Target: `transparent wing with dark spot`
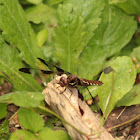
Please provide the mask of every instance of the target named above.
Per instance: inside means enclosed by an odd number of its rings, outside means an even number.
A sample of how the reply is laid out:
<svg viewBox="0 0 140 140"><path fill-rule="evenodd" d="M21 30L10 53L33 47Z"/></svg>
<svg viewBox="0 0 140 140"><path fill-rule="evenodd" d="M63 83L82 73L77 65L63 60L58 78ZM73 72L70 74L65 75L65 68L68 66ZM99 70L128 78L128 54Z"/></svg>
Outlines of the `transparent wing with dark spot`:
<svg viewBox="0 0 140 140"><path fill-rule="evenodd" d="M47 63L45 62L46 61L40 58L38 58L39 60L47 66L49 67Z"/></svg>
<svg viewBox="0 0 140 140"><path fill-rule="evenodd" d="M52 71L42 70L35 68L20 68L19 71L29 74L31 74L31 71L32 69L40 71L45 74L59 74L57 75L66 74L72 74L68 72L63 70L63 69L60 68L54 65L51 65L57 69L57 71ZM45 62L46 61L40 58L38 58L40 61L48 67L49 67L50 63L49 65Z"/></svg>
<svg viewBox="0 0 140 140"><path fill-rule="evenodd" d="M31 69L33 68L20 68L19 71L29 74L31 74Z"/></svg>
<svg viewBox="0 0 140 140"><path fill-rule="evenodd" d="M31 74L31 70L35 70L40 71L45 74L64 74L61 72L55 71L51 71L43 70L32 68L21 68L18 70L24 73Z"/></svg>
<svg viewBox="0 0 140 140"><path fill-rule="evenodd" d="M54 65L51 65L56 68L58 72L58 74L65 74L63 73L67 74L71 74L71 73L64 70ZM39 60L47 66L49 67L50 64L46 64L48 63L44 62L46 61L40 58L38 58ZM56 72L55 71L55 73L56 73Z"/></svg>

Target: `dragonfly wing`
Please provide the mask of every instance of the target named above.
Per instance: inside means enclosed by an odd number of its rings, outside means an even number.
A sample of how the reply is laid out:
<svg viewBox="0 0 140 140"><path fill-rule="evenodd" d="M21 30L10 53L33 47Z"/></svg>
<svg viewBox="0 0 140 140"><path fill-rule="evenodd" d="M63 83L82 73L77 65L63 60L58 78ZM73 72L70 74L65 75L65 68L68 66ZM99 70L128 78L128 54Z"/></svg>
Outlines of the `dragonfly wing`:
<svg viewBox="0 0 140 140"><path fill-rule="evenodd" d="M59 75L60 74L71 74L71 73L64 70L54 65L51 66L54 66L57 70ZM47 66L49 67L49 65L45 62L46 61L40 58L38 58L39 60ZM56 73L55 71L54 73ZM49 74L51 74L50 72ZM46 74L47 74L47 73L46 72Z"/></svg>
<svg viewBox="0 0 140 140"><path fill-rule="evenodd" d="M26 73L31 74L31 71L29 71L33 68L20 68L19 71Z"/></svg>

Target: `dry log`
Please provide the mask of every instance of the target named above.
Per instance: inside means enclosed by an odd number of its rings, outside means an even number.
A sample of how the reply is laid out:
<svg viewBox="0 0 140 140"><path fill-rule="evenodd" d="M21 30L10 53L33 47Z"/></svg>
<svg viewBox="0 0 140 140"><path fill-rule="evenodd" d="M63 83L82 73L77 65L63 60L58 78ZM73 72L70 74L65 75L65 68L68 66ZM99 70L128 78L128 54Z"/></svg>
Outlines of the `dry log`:
<svg viewBox="0 0 140 140"><path fill-rule="evenodd" d="M80 131L84 133L84 134L79 133L78 131L73 128L68 124L64 122L63 123L63 124L67 130L70 136L73 140L86 140L90 139L99 140L114 140L114 139L110 134L110 133L106 131L106 129L102 127L100 128L99 129L100 123L99 118L97 118L97 114L96 116L93 112L86 103L86 102L81 100L78 96L78 92L76 88L65 87L61 87L59 84L59 79L60 81L61 76L57 76L56 78L49 83L48 82L47 87L48 88L44 89L43 94L45 94L45 100L50 107L54 112L60 116L65 120L75 127ZM67 77L64 73L62 76L66 78L68 78Z"/></svg>

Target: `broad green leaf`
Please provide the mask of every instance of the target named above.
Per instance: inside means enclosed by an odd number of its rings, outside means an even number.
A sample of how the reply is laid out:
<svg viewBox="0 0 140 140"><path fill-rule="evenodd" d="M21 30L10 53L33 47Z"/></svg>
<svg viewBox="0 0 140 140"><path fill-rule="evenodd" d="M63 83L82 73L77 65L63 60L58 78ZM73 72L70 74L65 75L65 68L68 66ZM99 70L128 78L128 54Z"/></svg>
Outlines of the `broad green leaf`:
<svg viewBox="0 0 140 140"><path fill-rule="evenodd" d="M134 86L131 91L130 91L122 98L118 101L116 105L117 107L122 106L129 106L133 105L140 104L140 84L138 84Z"/></svg>
<svg viewBox="0 0 140 140"><path fill-rule="evenodd" d="M12 100L13 103L18 106L23 107L28 107L26 108L31 107L33 107L34 108L39 106L41 101L44 100L44 95L40 92L41 93L37 92L33 92L25 91L20 91L22 92L17 92L13 93Z"/></svg>
<svg viewBox="0 0 140 140"><path fill-rule="evenodd" d="M11 101L12 99L12 95L14 94L11 93L7 93L9 94L5 94L1 96L0 97L0 103L2 103L6 101Z"/></svg>
<svg viewBox="0 0 140 140"><path fill-rule="evenodd" d="M35 64L37 57L43 57L43 54L40 49L37 45L34 33L33 33L31 28L29 24L26 19L24 12L19 4L17 0L0 0L0 30L2 31L2 35L6 41L10 43L13 46L17 47L20 51L21 52L20 55L25 62L26 62L33 67L35 67Z"/></svg>
<svg viewBox="0 0 140 140"><path fill-rule="evenodd" d="M47 0L50 5L55 5L61 3L62 2L67 0L52 0L54 1L50 0Z"/></svg>
<svg viewBox="0 0 140 140"><path fill-rule="evenodd" d="M15 132L11 134L10 140L37 140L37 137L32 133L28 131L24 130L19 130L15 131Z"/></svg>
<svg viewBox="0 0 140 140"><path fill-rule="evenodd" d="M43 130L40 131L38 136L38 140L46 140L46 138L50 140L54 140L52 139L57 140L71 140L68 134L65 132L61 130L53 130L47 127L44 127Z"/></svg>
<svg viewBox="0 0 140 140"><path fill-rule="evenodd" d="M15 92L3 95L4 96L0 96L0 103L13 103L18 106L23 107L32 107L34 108L39 106L42 100L44 100L44 95L40 92L36 92L22 91L18 91L20 92ZM3 106L3 111L6 110L5 106ZM0 109L1 111L0 117L2 114L2 109ZM0 108L2 107L2 104L0 104Z"/></svg>
<svg viewBox="0 0 140 140"><path fill-rule="evenodd" d="M17 49L13 47L8 46L3 40L0 35L0 75L2 75L3 76L13 84L15 89L19 90L36 91L42 91L42 88L31 75L28 75L24 73L20 72L19 73L19 68L25 67L24 66L18 55L19 55L19 53Z"/></svg>
<svg viewBox="0 0 140 140"><path fill-rule="evenodd" d="M72 13L71 12L73 8L74 7L70 4L66 4L68 5L60 5L58 10L59 14L60 22L61 26L55 29L55 38L56 44L55 42L56 54L57 56L62 65L62 68L71 72L75 72L76 71L76 67L77 61L74 61L78 59L80 53L83 49L85 46L85 40L86 36L84 21L82 17L77 16Z"/></svg>
<svg viewBox="0 0 140 140"><path fill-rule="evenodd" d="M69 137L68 133L65 133L67 132L60 130L56 130L58 131L55 131L56 136L61 140L71 140L70 135Z"/></svg>
<svg viewBox="0 0 140 140"><path fill-rule="evenodd" d="M131 57L135 57L136 59L140 61L140 46L139 46L135 48L134 47L132 54L131 52Z"/></svg>
<svg viewBox="0 0 140 140"><path fill-rule="evenodd" d="M48 30L46 29L41 30L39 33L38 33L36 37L37 37L38 46L41 47L42 47L46 40L48 35Z"/></svg>
<svg viewBox="0 0 140 140"><path fill-rule="evenodd" d="M103 83L103 85L98 88L99 104L100 107L104 114L105 119L113 109L117 101L121 99L127 92L131 90L135 81L136 75L136 69L130 57L124 56L122 57L118 57L110 62L109 66L113 68L114 71L113 71L108 74L102 73L100 79Z"/></svg>
<svg viewBox="0 0 140 140"><path fill-rule="evenodd" d="M93 97L97 96L98 92L98 86L89 86L87 91L86 87L84 90L80 91L80 92L84 97L85 102L86 101L90 99L91 99L91 97L89 93L90 90L90 94L91 93ZM88 92L88 90L89 90L89 91Z"/></svg>
<svg viewBox="0 0 140 140"><path fill-rule="evenodd" d="M25 0L33 4L40 4L42 1L43 0Z"/></svg>
<svg viewBox="0 0 140 140"><path fill-rule="evenodd" d="M25 10L25 13L28 20L29 21L34 22L32 23L38 24L42 22L45 23L48 19L49 17L50 19L50 15L52 11L52 9L46 5L41 3L41 4L30 7Z"/></svg>
<svg viewBox="0 0 140 140"><path fill-rule="evenodd" d="M140 27L138 26L133 39L134 40L136 44L134 45L139 46L140 46L140 41L139 37Z"/></svg>
<svg viewBox="0 0 140 140"><path fill-rule="evenodd" d="M109 0L109 3L119 7L125 11L126 13L130 14L134 14L139 15L140 13L140 1L138 0Z"/></svg>
<svg viewBox="0 0 140 140"><path fill-rule="evenodd" d="M101 0L77 0L79 1L73 0L68 0L68 3L71 3L73 6L73 13L78 16L82 16L84 20L84 22L86 25L86 38L87 42L93 37L94 33L94 31L98 26L101 21L101 20L100 16L102 11L104 8L105 3Z"/></svg>
<svg viewBox="0 0 140 140"><path fill-rule="evenodd" d="M51 140L55 139L53 140L59 140L59 138L58 138L53 130L47 127L45 127L39 132L38 136L38 140L46 140L46 138Z"/></svg>
<svg viewBox="0 0 140 140"><path fill-rule="evenodd" d="M82 1L84 0L80 0L78 1L69 1L62 5L59 5L58 11L59 17L59 22L60 26L56 28L55 33L55 37L56 41L55 46L56 50L56 54L64 69L69 71L73 73L77 73L77 66L78 62L77 61L79 56L87 44L90 39L93 35L93 31L97 28L99 23L101 21L99 17L103 8L104 4L100 1L102 0L90 0ZM97 7L93 5L95 5L96 3Z"/></svg>
<svg viewBox="0 0 140 140"><path fill-rule="evenodd" d="M20 108L18 114L19 120L19 124L20 122L21 126L34 132L35 133L39 131L43 128L44 124L44 122L40 115L35 112L31 111L26 109Z"/></svg>
<svg viewBox="0 0 140 140"><path fill-rule="evenodd" d="M50 128L54 128L54 124L59 121L61 121L57 118L49 118L46 123L45 126Z"/></svg>
<svg viewBox="0 0 140 140"><path fill-rule="evenodd" d="M101 16L102 20L102 21L99 26L94 32L95 36L90 40L85 49L80 57L79 62L78 71L78 75L79 75L84 78L92 79L92 77L96 75L101 71L105 58L109 57L120 52L121 49L129 42L133 35L136 29L136 23L133 18L134 17L129 16L126 14L121 10L120 9L110 5L106 4Z"/></svg>
<svg viewBox="0 0 140 140"><path fill-rule="evenodd" d="M32 29L33 29L35 34L36 34L45 28L45 27L44 23L40 23L42 24L30 24L32 25Z"/></svg>
<svg viewBox="0 0 140 140"><path fill-rule="evenodd" d="M2 125L0 127L0 134L5 133L9 133L9 122L7 118Z"/></svg>
<svg viewBox="0 0 140 140"><path fill-rule="evenodd" d="M7 112L7 104L4 103L0 103L0 119L4 118L6 116Z"/></svg>
<svg viewBox="0 0 140 140"><path fill-rule="evenodd" d="M122 48L119 55L122 56L131 56L131 55L133 51L133 49L137 47L136 42L133 40L131 40L126 46Z"/></svg>

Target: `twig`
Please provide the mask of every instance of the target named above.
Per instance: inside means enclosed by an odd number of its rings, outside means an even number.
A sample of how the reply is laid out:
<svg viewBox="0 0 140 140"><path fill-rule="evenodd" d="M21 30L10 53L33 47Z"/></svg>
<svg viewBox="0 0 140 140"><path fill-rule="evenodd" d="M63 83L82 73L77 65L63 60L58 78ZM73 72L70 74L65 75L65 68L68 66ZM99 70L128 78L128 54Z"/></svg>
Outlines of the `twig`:
<svg viewBox="0 0 140 140"><path fill-rule="evenodd" d="M47 84L47 88L42 92L45 94L45 101L49 104L51 109L57 114L62 117L62 118L68 122L73 126L77 128L80 132L85 133L83 134L79 133L79 132L66 123L64 121L63 124L67 130L70 136L73 140L85 140L89 139L100 140L114 140L113 138L103 127L99 128L100 124L100 122L96 115L95 115L86 103L87 102L83 101L79 98L78 97L78 92L76 88L73 88L62 87L58 84L61 77L59 76L57 76L54 80ZM61 75L66 78L68 77L65 75ZM100 133L98 132L102 130L104 130Z"/></svg>

